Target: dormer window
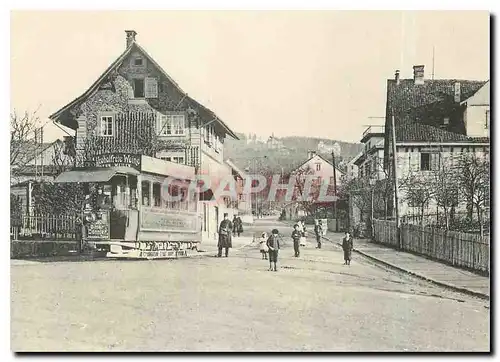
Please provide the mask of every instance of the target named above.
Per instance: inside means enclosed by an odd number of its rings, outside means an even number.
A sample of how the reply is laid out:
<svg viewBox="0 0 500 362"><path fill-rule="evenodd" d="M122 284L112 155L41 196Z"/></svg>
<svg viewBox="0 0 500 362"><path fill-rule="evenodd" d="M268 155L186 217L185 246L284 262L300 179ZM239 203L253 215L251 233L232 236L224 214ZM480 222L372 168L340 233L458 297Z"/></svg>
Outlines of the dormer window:
<svg viewBox="0 0 500 362"><path fill-rule="evenodd" d="M445 125L449 125L449 117L445 117L443 120L443 124Z"/></svg>

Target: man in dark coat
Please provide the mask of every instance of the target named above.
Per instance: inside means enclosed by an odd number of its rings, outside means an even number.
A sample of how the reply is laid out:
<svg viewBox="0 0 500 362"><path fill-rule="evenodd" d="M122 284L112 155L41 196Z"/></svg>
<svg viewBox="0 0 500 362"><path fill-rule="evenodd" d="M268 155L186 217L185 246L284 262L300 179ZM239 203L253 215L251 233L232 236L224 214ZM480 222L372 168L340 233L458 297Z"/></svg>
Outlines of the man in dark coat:
<svg viewBox="0 0 500 362"><path fill-rule="evenodd" d="M345 236L343 239L342 246L344 253L344 265L350 265L351 258L351 254L353 249L353 239L349 231L345 231Z"/></svg>
<svg viewBox="0 0 500 362"><path fill-rule="evenodd" d="M238 238L243 231L242 222L241 218L237 215L235 215L233 219L233 234L235 237L237 233Z"/></svg>
<svg viewBox="0 0 500 362"><path fill-rule="evenodd" d="M273 270L272 265L273 262L274 264L274 270L276 273L277 269L277 266L278 252L280 248L279 237L279 232L277 229L273 229L271 234L266 243L269 251L269 256L270 266L269 270L271 271Z"/></svg>
<svg viewBox="0 0 500 362"><path fill-rule="evenodd" d="M233 225L229 219L227 212L224 215L224 220L222 220L219 227L218 250L218 257L222 257L222 249L225 248L225 257L228 257L228 249L232 247L232 242L231 237Z"/></svg>

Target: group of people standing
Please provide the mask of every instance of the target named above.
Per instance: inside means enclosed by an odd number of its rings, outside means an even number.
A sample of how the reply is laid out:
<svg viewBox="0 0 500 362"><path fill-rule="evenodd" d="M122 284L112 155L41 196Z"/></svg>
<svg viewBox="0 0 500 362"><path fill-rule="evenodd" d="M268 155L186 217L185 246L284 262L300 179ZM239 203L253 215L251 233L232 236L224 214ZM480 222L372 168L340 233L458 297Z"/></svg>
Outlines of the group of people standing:
<svg viewBox="0 0 500 362"><path fill-rule="evenodd" d="M228 214L224 213L224 219L220 224L219 230L218 249L217 257L222 257L222 250L225 249L225 257L228 257L228 252L232 245L232 236L240 235L243 231L243 224L241 218L237 215L234 216L233 221L229 220ZM280 235L278 229L273 229L270 235L265 232L261 233L260 244L260 251L262 255L262 259L269 260L270 265L269 270L277 271L277 265L278 253L280 249ZM295 257L300 257L300 246L305 244L306 234L305 221L299 220L294 226L291 236L293 241ZM353 239L350 232L346 231L342 242L342 246L344 254L344 265L350 265L352 251L353 249ZM317 244L316 248L321 249L321 242L323 235L323 227L319 220L315 220L314 232L316 237Z"/></svg>
<svg viewBox="0 0 500 362"><path fill-rule="evenodd" d="M232 248L232 237L240 236L243 231L243 223L241 219L238 215L234 215L232 223L229 219L228 213L224 213L224 218L221 222L219 228L218 248L218 252L217 257L222 257L222 250L225 249L225 257L228 257L229 248Z"/></svg>

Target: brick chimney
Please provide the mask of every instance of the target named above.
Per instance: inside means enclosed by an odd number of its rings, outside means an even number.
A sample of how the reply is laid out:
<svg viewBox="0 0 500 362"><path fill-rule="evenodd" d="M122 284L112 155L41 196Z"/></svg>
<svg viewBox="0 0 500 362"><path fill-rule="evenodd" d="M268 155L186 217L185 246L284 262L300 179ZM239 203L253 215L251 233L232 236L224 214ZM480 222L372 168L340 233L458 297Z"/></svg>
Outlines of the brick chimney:
<svg viewBox="0 0 500 362"><path fill-rule="evenodd" d="M456 103L460 103L461 97L461 86L460 82L456 82L454 85L454 100Z"/></svg>
<svg viewBox="0 0 500 362"><path fill-rule="evenodd" d="M137 34L137 32L133 30L125 30L126 34L126 46L127 48L131 46L135 41L135 38Z"/></svg>
<svg viewBox="0 0 500 362"><path fill-rule="evenodd" d="M414 80L414 84L417 85L423 85L424 83L424 65L415 65L414 67L413 65Z"/></svg>
<svg viewBox="0 0 500 362"><path fill-rule="evenodd" d="M395 80L397 85L401 84L400 83L400 72L401 71L397 70L395 72Z"/></svg>

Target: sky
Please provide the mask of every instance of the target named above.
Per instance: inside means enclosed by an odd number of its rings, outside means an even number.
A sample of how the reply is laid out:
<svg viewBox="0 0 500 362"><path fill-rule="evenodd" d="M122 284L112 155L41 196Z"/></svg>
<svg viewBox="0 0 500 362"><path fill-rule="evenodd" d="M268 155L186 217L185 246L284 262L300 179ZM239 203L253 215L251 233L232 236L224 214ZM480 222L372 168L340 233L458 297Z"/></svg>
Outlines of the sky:
<svg viewBox="0 0 500 362"><path fill-rule="evenodd" d="M366 125L384 123L381 117L385 115L386 82L400 68L402 78L413 78L413 65L425 64L425 77L431 77L434 51L434 78L489 80L489 13L482 11L385 12L381 11L325 11L318 11L99 11L36 11L11 13L11 109L20 112L38 110L42 124L46 124L44 135L47 142L64 135L47 117L83 93L125 49L125 29L133 29L138 33L136 40L188 94L212 110L236 132L261 135L322 137L358 143Z"/></svg>

